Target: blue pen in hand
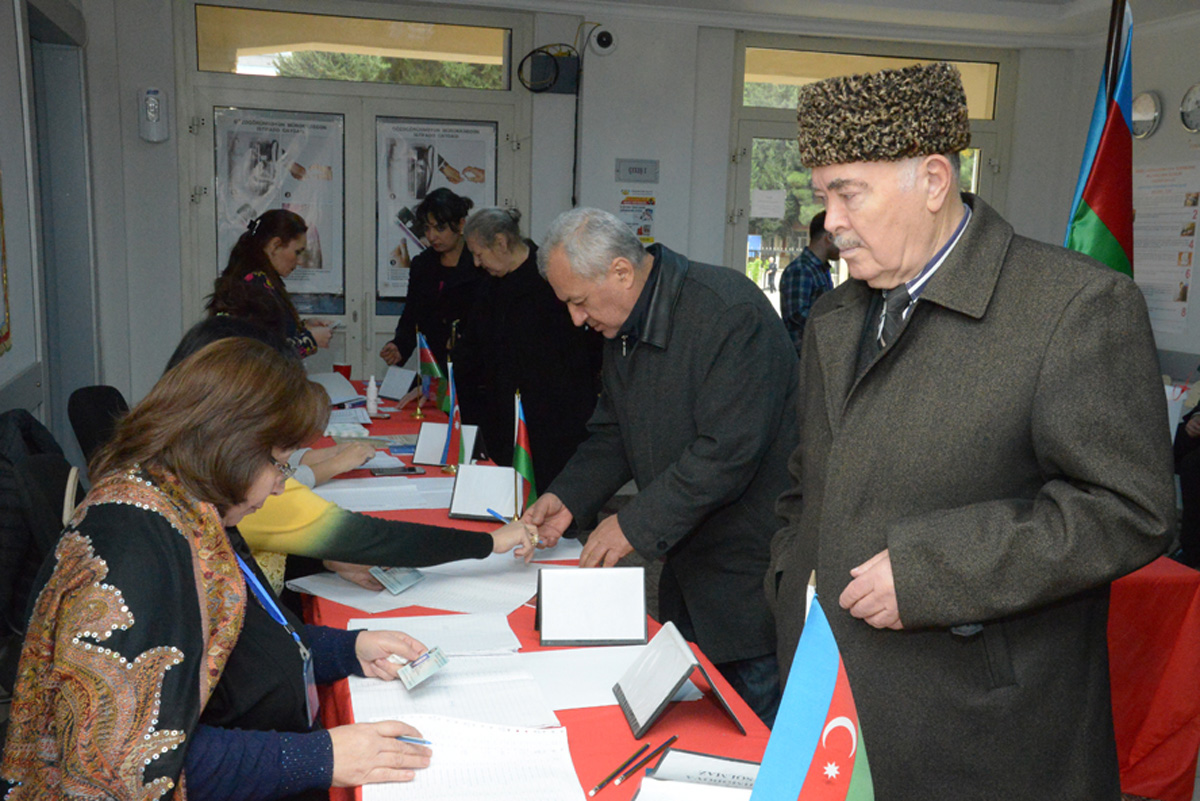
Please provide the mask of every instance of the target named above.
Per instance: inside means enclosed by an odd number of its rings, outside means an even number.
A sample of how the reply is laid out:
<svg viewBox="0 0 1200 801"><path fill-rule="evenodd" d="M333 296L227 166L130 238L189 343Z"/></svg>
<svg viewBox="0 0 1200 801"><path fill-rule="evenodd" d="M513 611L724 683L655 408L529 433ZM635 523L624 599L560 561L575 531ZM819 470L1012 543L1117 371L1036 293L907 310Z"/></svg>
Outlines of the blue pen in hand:
<svg viewBox="0 0 1200 801"><path fill-rule="evenodd" d="M486 511L491 515L502 523L507 524L513 521L493 509L489 508Z"/></svg>
<svg viewBox="0 0 1200 801"><path fill-rule="evenodd" d="M403 743L416 744L428 746L432 746L432 742L427 740L409 736L399 736L395 738Z"/></svg>

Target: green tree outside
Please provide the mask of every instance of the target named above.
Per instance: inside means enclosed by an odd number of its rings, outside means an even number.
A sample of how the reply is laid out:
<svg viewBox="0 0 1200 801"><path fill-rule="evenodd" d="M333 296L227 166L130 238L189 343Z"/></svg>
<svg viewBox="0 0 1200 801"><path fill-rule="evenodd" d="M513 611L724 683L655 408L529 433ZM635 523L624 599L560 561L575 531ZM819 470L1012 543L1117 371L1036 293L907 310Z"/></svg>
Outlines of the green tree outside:
<svg viewBox="0 0 1200 801"><path fill-rule="evenodd" d="M461 62L403 58L391 58L369 55L320 51L298 51L277 56L273 62L279 76L317 79L409 85L500 90L505 88L503 65L474 64Z"/></svg>

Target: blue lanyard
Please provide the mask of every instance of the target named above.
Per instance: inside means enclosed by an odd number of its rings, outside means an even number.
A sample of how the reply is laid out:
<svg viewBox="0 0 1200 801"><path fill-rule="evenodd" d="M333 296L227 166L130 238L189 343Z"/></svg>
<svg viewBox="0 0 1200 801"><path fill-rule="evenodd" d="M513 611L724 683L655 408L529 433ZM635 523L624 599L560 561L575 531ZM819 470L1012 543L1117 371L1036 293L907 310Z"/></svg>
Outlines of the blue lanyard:
<svg viewBox="0 0 1200 801"><path fill-rule="evenodd" d="M307 661L310 657L310 651L303 643L299 635L283 615L272 594L264 588L254 572L247 565L239 555L234 553L240 568L249 586L261 605L276 622L285 627L297 644L303 659Z"/></svg>

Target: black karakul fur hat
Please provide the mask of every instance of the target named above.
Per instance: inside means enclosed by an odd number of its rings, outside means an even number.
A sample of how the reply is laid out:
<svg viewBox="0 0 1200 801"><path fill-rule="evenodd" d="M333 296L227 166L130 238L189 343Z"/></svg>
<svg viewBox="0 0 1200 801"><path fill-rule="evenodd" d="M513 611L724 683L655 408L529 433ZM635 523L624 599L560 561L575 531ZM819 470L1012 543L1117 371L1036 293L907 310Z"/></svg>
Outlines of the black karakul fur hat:
<svg viewBox="0 0 1200 801"><path fill-rule="evenodd" d="M896 161L912 157L957 152L967 147L970 141L970 125L965 94L958 69L948 63L938 62L857 75L831 78L800 87L798 106L798 139L801 163L808 168L855 162Z"/></svg>

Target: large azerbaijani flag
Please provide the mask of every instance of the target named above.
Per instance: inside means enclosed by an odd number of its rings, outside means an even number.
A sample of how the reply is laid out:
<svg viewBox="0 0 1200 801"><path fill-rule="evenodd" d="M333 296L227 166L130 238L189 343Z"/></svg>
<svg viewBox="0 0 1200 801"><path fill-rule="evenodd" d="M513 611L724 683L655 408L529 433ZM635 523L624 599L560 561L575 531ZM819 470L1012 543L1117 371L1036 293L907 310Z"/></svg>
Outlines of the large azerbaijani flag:
<svg viewBox="0 0 1200 801"><path fill-rule="evenodd" d="M873 801L874 794L866 750L859 728L857 711L837 645L818 599L814 596L789 675L784 694L751 796L752 801Z"/></svg>
<svg viewBox="0 0 1200 801"><path fill-rule="evenodd" d="M515 435L512 465L517 477L517 494L515 515L519 516L528 505L536 500L537 494L529 436L519 392L515 396Z"/></svg>
<svg viewBox="0 0 1200 801"><path fill-rule="evenodd" d="M1132 13L1126 0L1114 0L1110 24L1106 61L1092 117L1080 173L1072 205L1064 246L1086 254L1123 273L1133 275L1132 137L1131 132L1131 47Z"/></svg>

